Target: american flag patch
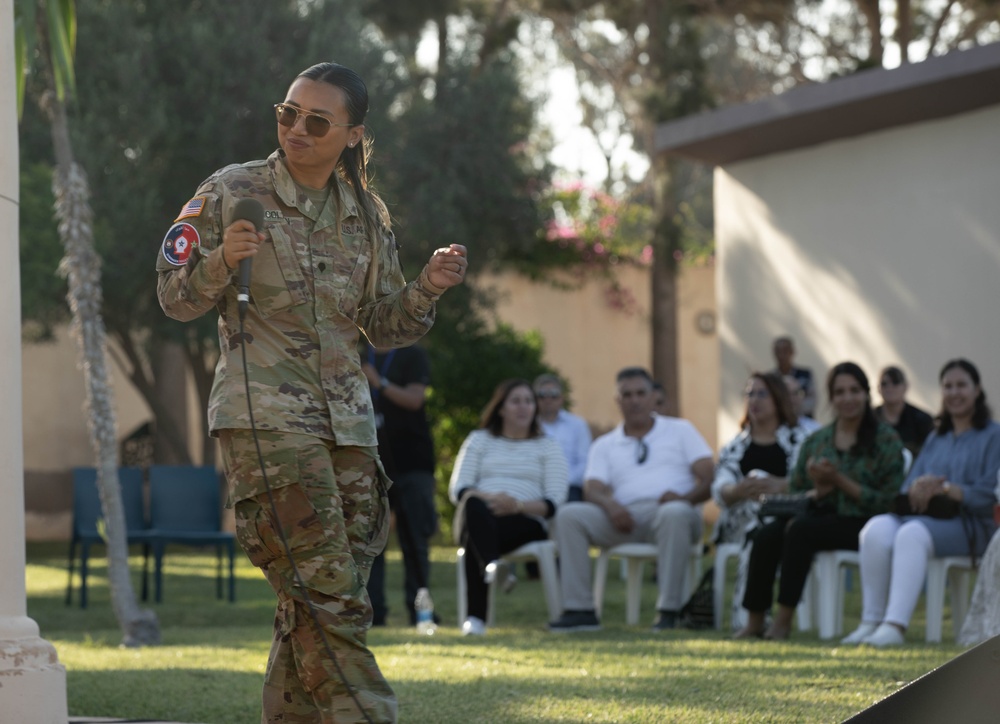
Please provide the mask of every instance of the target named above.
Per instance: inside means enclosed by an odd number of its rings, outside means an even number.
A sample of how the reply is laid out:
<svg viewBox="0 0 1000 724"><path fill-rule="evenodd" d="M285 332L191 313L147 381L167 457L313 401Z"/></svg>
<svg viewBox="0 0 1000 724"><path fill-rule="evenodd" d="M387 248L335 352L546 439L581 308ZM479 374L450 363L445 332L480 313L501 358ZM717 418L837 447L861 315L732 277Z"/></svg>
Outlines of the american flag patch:
<svg viewBox="0 0 1000 724"><path fill-rule="evenodd" d="M175 221L175 222L185 218L196 217L200 215L204 207L206 197L200 196L192 199L183 207Z"/></svg>

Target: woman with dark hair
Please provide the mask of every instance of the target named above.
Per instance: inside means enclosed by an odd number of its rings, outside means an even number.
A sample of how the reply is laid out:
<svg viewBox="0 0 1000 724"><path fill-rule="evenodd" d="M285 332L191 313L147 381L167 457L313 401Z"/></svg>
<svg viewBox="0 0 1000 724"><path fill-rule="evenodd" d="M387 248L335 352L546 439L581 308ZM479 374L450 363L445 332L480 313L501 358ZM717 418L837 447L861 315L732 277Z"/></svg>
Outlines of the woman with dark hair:
<svg viewBox="0 0 1000 724"><path fill-rule="evenodd" d="M929 436L910 471L902 488L915 515L880 515L870 520L860 533L860 559L863 599L861 626L844 639L843 643L864 643L879 647L900 645L923 586L929 559L933 556L981 555L996 528L993 513L1000 457L1000 424L993 422L976 366L964 359L954 359L943 365L939 378L943 402L936 431ZM949 518L931 517L931 499L946 503L939 495L958 503L960 514Z"/></svg>
<svg viewBox="0 0 1000 724"><path fill-rule="evenodd" d="M462 281L467 264L465 247L455 244L436 250L414 282L404 282L386 207L368 185L370 142L364 128L369 93L358 73L334 63L320 63L300 73L275 108L279 148L268 159L228 166L211 175L184 206L164 238L157 261L159 301L167 316L187 322L217 308L221 354L209 401L210 430L219 437L240 544L253 563L262 569L277 595L276 631L266 671L263 699L263 721L396 721L396 699L365 643L373 612L365 586L374 557L383 549L388 533L387 479L378 459L373 409L357 346L361 331L377 347L402 347L417 341L433 324L437 297ZM237 269L252 258L252 274L237 287Z"/></svg>
<svg viewBox="0 0 1000 724"><path fill-rule="evenodd" d="M459 451L449 485L449 496L456 505L455 536L467 551L463 561L466 568L468 616L462 627L463 635L485 635L487 616L487 586L495 578L499 557L529 542L548 538L548 523L558 506L565 502L568 490L568 467L562 449L555 440L542 434L538 420L535 394L528 380L510 379L499 384L482 415L480 429L469 434Z"/></svg>
<svg viewBox="0 0 1000 724"><path fill-rule="evenodd" d="M762 495L786 492L788 484L788 474L793 468L800 445L806 438L806 432L799 426L785 382L776 372L753 372L750 377L745 393L746 404L740 433L721 450L712 485L712 495L720 510L715 537L716 543L736 543L743 545L752 531L759 526L759 500ZM741 604L746 583L749 549L741 557L733 596L734 608L732 619L734 626L743 625L745 617Z"/></svg>
<svg viewBox="0 0 1000 724"><path fill-rule="evenodd" d="M786 639L790 634L792 617L797 606L816 551L858 548L857 535L869 517L887 509L903 478L903 447L894 430L876 419L870 403L870 392L867 377L858 365L844 361L831 369L827 379L827 391L835 413L834 422L812 434L802 445L790 479L789 490L807 493L810 499L807 511L797 517L772 519L758 529L753 539L746 592L742 603L748 612L747 624L735 635L739 637L762 636L773 639ZM772 605L774 583L779 565L781 569L777 614L765 632L766 616Z"/></svg>
<svg viewBox="0 0 1000 724"><path fill-rule="evenodd" d="M912 405L905 400L908 389L908 383L902 370L895 366L889 366L884 368L880 374L879 390L884 403L875 409L875 413L879 420L888 424L894 428L905 446L916 458L926 438L934 430L934 421L930 414Z"/></svg>
<svg viewBox="0 0 1000 724"><path fill-rule="evenodd" d="M799 446L805 438L805 433L798 425L787 390L781 377L774 373L754 372L747 385L745 413L741 422L741 432L721 450L712 486L712 495L721 510L717 539L722 542L742 542L749 527L756 527L759 497L763 495L784 492L787 488L787 477L794 464Z"/></svg>

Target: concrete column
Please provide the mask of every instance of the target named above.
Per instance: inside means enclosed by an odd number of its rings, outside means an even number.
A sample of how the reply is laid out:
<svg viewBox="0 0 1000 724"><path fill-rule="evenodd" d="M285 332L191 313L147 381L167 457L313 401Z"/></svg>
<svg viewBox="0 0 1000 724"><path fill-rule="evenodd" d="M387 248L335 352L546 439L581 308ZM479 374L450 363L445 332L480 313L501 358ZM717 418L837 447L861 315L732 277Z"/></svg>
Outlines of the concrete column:
<svg viewBox="0 0 1000 724"><path fill-rule="evenodd" d="M0 721L22 724L63 724L67 723L66 676L53 645L40 638L37 624L26 615L25 550L23 471L19 269L17 264L19 243L18 234L19 164L15 90L15 66L12 0L0 0L0 249L4 250L5 261L0 267L0 391L0 469L0 582Z"/></svg>

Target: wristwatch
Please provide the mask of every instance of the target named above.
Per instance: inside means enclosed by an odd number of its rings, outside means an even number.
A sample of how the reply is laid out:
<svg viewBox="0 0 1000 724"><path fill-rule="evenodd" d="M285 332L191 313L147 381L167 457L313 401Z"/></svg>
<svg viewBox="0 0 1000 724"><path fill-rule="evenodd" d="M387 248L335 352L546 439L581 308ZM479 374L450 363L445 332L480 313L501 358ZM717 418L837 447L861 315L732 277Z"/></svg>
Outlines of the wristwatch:
<svg viewBox="0 0 1000 724"><path fill-rule="evenodd" d="M391 384L387 377L383 376L380 379L380 388L378 389L383 389L387 387Z"/></svg>

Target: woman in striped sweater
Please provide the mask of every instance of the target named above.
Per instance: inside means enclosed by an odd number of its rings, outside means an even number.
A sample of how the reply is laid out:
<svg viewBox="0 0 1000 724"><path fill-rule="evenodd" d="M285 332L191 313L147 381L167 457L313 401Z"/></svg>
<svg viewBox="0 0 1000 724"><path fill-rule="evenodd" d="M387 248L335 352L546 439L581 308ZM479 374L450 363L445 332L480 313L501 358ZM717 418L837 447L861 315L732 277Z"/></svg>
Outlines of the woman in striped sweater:
<svg viewBox="0 0 1000 724"><path fill-rule="evenodd" d="M481 429L471 432L460 449L450 482L449 497L458 505L455 522L458 539L466 550L465 560L467 584L468 617L463 626L464 635L482 635L486 633L487 607L487 586L495 577L498 557L526 543L548 537L548 521L566 498L568 486L568 468L563 452L556 441L544 436L538 423L536 399L530 383L522 379L510 379L499 384L481 416Z"/></svg>

